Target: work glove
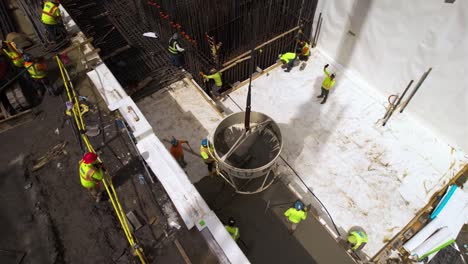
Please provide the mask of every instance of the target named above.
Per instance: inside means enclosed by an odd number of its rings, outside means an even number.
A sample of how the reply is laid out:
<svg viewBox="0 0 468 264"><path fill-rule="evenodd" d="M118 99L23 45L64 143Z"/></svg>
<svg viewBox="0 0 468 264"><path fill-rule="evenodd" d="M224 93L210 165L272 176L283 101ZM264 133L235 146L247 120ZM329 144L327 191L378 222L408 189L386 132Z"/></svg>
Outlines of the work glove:
<svg viewBox="0 0 468 264"><path fill-rule="evenodd" d="M326 68L330 65L328 64L327 64L323 67Z"/></svg>

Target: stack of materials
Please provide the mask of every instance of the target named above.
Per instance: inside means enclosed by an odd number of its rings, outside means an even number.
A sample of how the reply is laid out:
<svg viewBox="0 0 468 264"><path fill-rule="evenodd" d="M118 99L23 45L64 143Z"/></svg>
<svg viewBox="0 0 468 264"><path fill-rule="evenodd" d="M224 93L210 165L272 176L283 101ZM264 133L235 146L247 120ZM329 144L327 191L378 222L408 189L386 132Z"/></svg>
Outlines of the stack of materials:
<svg viewBox="0 0 468 264"><path fill-rule="evenodd" d="M447 192L441 200L433 212L430 217L431 221L403 246L411 255L415 259L420 261L426 258L432 259L438 251L454 243L457 236L464 224L468 222L468 194L461 188L453 185L448 188Z"/></svg>

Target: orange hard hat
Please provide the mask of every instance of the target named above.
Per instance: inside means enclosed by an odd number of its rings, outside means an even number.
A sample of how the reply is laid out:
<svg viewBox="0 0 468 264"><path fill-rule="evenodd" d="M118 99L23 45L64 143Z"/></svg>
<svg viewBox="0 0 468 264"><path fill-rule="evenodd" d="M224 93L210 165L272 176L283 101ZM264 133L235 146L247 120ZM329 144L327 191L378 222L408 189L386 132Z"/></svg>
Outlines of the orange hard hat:
<svg viewBox="0 0 468 264"><path fill-rule="evenodd" d="M96 153L90 152L88 152L84 154L83 159L84 163L86 164L90 164L94 163L97 159L97 157L98 157Z"/></svg>

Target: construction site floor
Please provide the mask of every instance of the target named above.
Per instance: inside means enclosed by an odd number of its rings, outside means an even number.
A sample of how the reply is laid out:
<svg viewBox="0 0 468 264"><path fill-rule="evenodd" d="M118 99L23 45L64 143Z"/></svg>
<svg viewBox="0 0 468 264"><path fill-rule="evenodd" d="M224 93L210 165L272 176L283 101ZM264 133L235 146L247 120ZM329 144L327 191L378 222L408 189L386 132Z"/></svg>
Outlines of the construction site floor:
<svg viewBox="0 0 468 264"><path fill-rule="evenodd" d="M238 244L252 263L337 263L348 264L355 263L327 232L323 226L309 213L307 219L299 224L295 232L291 234L286 219L283 214L297 199L281 181L277 181L268 189L262 193L251 195L244 195L236 194L232 188L220 177L206 177L194 185L198 190L210 207L222 221L226 222L229 217L234 217L240 229L241 238Z"/></svg>
<svg viewBox="0 0 468 264"><path fill-rule="evenodd" d="M106 197L98 204L81 185L78 172L78 162L83 154L71 125L71 119L66 117L64 99L58 97L46 96L43 102L34 111L34 120L0 133L0 142L2 142L0 184L0 206L2 210L0 221L2 228L0 243L0 263L138 263L134 257L110 202ZM90 139L113 178L114 184L125 212L133 211L143 226L134 232L140 242L150 263L216 263L216 259L209 249L203 237L195 230L186 230L161 185L157 182L151 183L128 137L114 121L120 117L108 112L87 79L70 67L75 86L80 94L88 96L83 102L90 107L89 113L85 115L85 122L100 129L99 135ZM32 167L55 146L63 143L65 147L46 157L43 167L33 172ZM53 82L59 82L53 61L48 62ZM180 223L181 229L170 226L170 222ZM142 175L146 178L143 182L139 179Z"/></svg>
<svg viewBox="0 0 468 264"><path fill-rule="evenodd" d="M354 263L353 261L318 221L310 213L307 220L300 224L296 232L290 236L283 212L297 199L281 180L276 183L264 192L253 195L236 195L231 187L220 178L207 177L208 172L197 151L202 138L213 132L216 125L212 125L223 118L194 86L186 81L173 84L166 89L159 91L137 103L140 109L152 126L155 133L165 144L169 149L171 136L189 141L190 146L184 146L185 154L185 159L188 164L184 170L192 182L213 211L224 223L231 216L236 218L239 224L241 235L240 247L252 263ZM272 206L278 204L282 206ZM267 204L271 205L268 209Z"/></svg>

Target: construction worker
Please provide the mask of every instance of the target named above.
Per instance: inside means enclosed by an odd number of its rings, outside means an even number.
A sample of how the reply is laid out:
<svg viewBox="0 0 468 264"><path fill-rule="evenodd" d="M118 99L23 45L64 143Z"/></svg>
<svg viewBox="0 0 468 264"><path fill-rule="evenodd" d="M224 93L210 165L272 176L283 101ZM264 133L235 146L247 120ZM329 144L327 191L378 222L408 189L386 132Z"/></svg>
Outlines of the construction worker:
<svg viewBox="0 0 468 264"><path fill-rule="evenodd" d="M354 228L354 231L352 228L349 233L348 231L348 236L347 240L349 244L351 249L354 251L360 250L367 244L368 240L367 234L365 232L362 228Z"/></svg>
<svg viewBox="0 0 468 264"><path fill-rule="evenodd" d="M174 33L172 37L170 38L169 43L168 50L170 54L172 64L175 66L180 68L182 65L182 52L184 52L186 50L181 47L180 46L178 41L179 37L178 33Z"/></svg>
<svg viewBox="0 0 468 264"><path fill-rule="evenodd" d="M20 68L24 66L23 52L22 49L18 48L14 42L4 41L2 41L1 44L2 51L11 61L16 67Z"/></svg>
<svg viewBox="0 0 468 264"><path fill-rule="evenodd" d="M184 159L184 154L182 144L186 143L187 145L188 143L188 141L183 140L179 140L174 137L172 137L171 142L170 153L179 164L182 168L185 168L187 164Z"/></svg>
<svg viewBox="0 0 468 264"><path fill-rule="evenodd" d="M298 44L298 48L300 52L299 59L302 61L308 61L310 54L310 49L309 45L307 41L300 41Z"/></svg>
<svg viewBox="0 0 468 264"><path fill-rule="evenodd" d="M44 2L44 6L42 11L41 20L42 22L45 26L47 30L48 35L48 39L52 42L55 42L57 39L57 34L61 25L61 16L59 8L59 1L57 0L52 0Z"/></svg>
<svg viewBox="0 0 468 264"><path fill-rule="evenodd" d="M327 70L327 68L329 65L330 64L326 64L324 67L324 72L326 76L322 84L321 90L321 94L316 98L323 98L321 104L325 104L326 100L327 100L330 89L335 85L335 75L334 73L330 74Z"/></svg>
<svg viewBox="0 0 468 264"><path fill-rule="evenodd" d="M296 201L293 207L289 208L284 214L287 218L288 222L291 223L291 233L292 233L296 230L297 226L301 221L306 219L307 215L307 214L304 209L306 209L305 208L304 204L300 201Z"/></svg>
<svg viewBox="0 0 468 264"><path fill-rule="evenodd" d="M225 227L227 231L231 236L233 240L237 242L240 237L240 234L239 229L236 225L235 219L232 217L231 216L228 220L228 223Z"/></svg>
<svg viewBox="0 0 468 264"><path fill-rule="evenodd" d="M213 68L209 71L210 75L205 75L203 72L201 73L204 79L204 81L207 81L211 79L213 80L213 83L211 87L211 91L214 96L217 97L221 96L221 92L222 86L223 85L222 80L221 73L215 69Z"/></svg>
<svg viewBox="0 0 468 264"><path fill-rule="evenodd" d="M296 53L292 52L289 52L282 55L280 55L280 59L283 65L282 66L283 69L286 68L285 72L290 72L292 68L294 65L294 63L300 53L300 51L296 51Z"/></svg>
<svg viewBox="0 0 468 264"><path fill-rule="evenodd" d="M98 155L92 152L87 152L83 157L83 158L79 163L79 168L80 178L82 186L88 189L93 197L96 199L96 202L99 202L101 198L100 183L104 176L104 171L102 165L98 160Z"/></svg>
<svg viewBox="0 0 468 264"><path fill-rule="evenodd" d="M39 61L34 61L34 60L30 54L24 54L24 65L33 81L42 85L43 86L39 89L42 93L44 89L48 90L51 95L53 94L48 77L47 76L47 67L43 59L37 60Z"/></svg>
<svg viewBox="0 0 468 264"><path fill-rule="evenodd" d="M209 141L209 140L205 138L205 139L202 140L200 148L200 153L203 159L203 160L207 165L208 170L209 172L209 176L214 176L213 167L215 160L212 154L214 151L214 149L212 145Z"/></svg>

